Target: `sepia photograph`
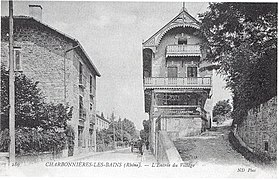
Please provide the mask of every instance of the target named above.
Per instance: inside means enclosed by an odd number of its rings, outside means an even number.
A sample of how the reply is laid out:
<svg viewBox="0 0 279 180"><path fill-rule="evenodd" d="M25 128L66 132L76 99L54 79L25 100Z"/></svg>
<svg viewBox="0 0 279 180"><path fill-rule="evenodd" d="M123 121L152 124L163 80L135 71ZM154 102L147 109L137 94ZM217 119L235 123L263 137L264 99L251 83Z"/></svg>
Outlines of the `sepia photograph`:
<svg viewBox="0 0 279 180"><path fill-rule="evenodd" d="M64 177L131 178L277 178L277 83L278 5L277 1L261 2L250 1L246 2L158 1L65 1L45 0L37 1L1 0L1 37L0 136L0 178L15 177Z"/></svg>

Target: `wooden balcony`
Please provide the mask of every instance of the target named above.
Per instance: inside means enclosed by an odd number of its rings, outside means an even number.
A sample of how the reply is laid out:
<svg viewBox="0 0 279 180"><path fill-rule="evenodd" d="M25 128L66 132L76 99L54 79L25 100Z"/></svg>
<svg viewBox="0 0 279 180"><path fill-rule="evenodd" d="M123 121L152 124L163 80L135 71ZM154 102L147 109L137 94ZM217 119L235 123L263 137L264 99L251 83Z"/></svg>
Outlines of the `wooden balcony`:
<svg viewBox="0 0 279 180"><path fill-rule="evenodd" d="M166 57L173 56L201 56L201 54L200 45L169 45L168 47L167 45L166 52Z"/></svg>
<svg viewBox="0 0 279 180"><path fill-rule="evenodd" d="M148 77L144 78L144 85L145 89L151 88L149 89L156 88L211 88L211 77L206 77L188 78L173 78L155 77Z"/></svg>

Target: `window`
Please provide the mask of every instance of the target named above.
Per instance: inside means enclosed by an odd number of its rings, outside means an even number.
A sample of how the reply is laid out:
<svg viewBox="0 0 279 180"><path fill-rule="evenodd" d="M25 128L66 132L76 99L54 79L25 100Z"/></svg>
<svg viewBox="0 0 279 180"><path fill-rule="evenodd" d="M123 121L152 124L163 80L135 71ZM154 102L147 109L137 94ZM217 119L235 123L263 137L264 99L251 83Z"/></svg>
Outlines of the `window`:
<svg viewBox="0 0 279 180"><path fill-rule="evenodd" d="M85 114L83 106L83 97L81 96L79 96L79 117L80 119L84 119L85 118Z"/></svg>
<svg viewBox="0 0 279 180"><path fill-rule="evenodd" d="M82 80L83 70L83 66L81 62L79 64L79 83L82 84L83 83Z"/></svg>
<svg viewBox="0 0 279 180"><path fill-rule="evenodd" d="M94 93L93 92L93 87L92 76L90 74L90 94Z"/></svg>
<svg viewBox="0 0 279 180"><path fill-rule="evenodd" d="M14 48L14 70L17 71L21 71L22 70L22 66L21 68L22 65L21 62L21 53L20 48Z"/></svg>
<svg viewBox="0 0 279 180"><path fill-rule="evenodd" d="M21 48L19 47L14 47L14 71L22 71L22 67L21 52ZM10 68L10 64L8 59L7 64L8 69Z"/></svg>
<svg viewBox="0 0 279 180"><path fill-rule="evenodd" d="M178 34L174 37L176 38L179 45L186 45L187 43L187 39L189 38L186 34L182 33L180 34Z"/></svg>
<svg viewBox="0 0 279 180"><path fill-rule="evenodd" d="M94 110L93 109L93 105L94 104L90 103L90 111Z"/></svg>
<svg viewBox="0 0 279 180"><path fill-rule="evenodd" d="M197 67L187 67L187 77L197 77Z"/></svg>
<svg viewBox="0 0 279 180"><path fill-rule="evenodd" d="M187 37L183 36L185 37L181 36L183 37L178 38L178 44L182 45L186 45L187 43Z"/></svg>
<svg viewBox="0 0 279 180"><path fill-rule="evenodd" d="M83 107L83 97L81 96L79 96L79 106L81 110Z"/></svg>
<svg viewBox="0 0 279 180"><path fill-rule="evenodd" d="M264 143L264 150L267 151L268 151L268 142L266 140Z"/></svg>
<svg viewBox="0 0 279 180"><path fill-rule="evenodd" d="M89 129L89 147L93 147L93 129Z"/></svg>
<svg viewBox="0 0 279 180"><path fill-rule="evenodd" d="M81 147L82 146L83 138L83 127L82 126L78 126L78 147Z"/></svg>
<svg viewBox="0 0 279 180"><path fill-rule="evenodd" d="M168 67L168 78L177 78L177 71L178 73L177 67Z"/></svg>

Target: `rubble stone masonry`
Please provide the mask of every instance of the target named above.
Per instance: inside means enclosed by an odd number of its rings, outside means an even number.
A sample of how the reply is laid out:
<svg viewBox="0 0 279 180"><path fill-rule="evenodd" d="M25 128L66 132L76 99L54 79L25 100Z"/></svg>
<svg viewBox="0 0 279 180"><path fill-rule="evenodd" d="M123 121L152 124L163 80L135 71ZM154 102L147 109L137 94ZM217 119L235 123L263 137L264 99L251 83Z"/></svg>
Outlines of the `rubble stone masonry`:
<svg viewBox="0 0 279 180"><path fill-rule="evenodd" d="M272 158L276 158L277 148L277 118L276 114L277 108L277 96L271 99L265 103L260 105L256 108L249 110L247 117L237 128L237 133L243 141L249 148L253 149L254 153L261 155L266 155Z"/></svg>
<svg viewBox="0 0 279 180"><path fill-rule="evenodd" d="M92 149L95 144L89 143L89 137L90 121L95 120L96 108L96 74L92 69L88 67L88 62L85 61L86 57L78 49L74 49L65 54L66 50L75 46L75 42L63 34L57 32L57 31L31 19L17 18L14 22L14 46L20 48L21 70L28 78L38 82L38 87L41 89L46 101L55 103L64 103L64 61L65 59L66 75L66 100L69 105L73 107L73 114L71 122L68 122L73 126L75 133L75 148L74 155ZM1 63L7 66L9 53L8 50L8 25L7 18L1 18ZM86 119L82 122L80 121L79 114L79 97L83 96L83 104L86 111ZM79 63L82 63L83 67L83 82L84 88L79 88ZM82 141L82 146L78 146L78 126L83 126ZM89 80L91 75L92 77L93 90L90 96ZM95 128L93 134L95 135Z"/></svg>

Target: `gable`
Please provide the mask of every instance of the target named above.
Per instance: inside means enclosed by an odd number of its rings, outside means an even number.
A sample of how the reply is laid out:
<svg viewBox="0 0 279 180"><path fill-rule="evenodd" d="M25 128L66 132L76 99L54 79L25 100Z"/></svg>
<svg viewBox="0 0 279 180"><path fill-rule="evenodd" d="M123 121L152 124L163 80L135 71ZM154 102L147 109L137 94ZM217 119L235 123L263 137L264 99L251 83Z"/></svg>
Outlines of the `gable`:
<svg viewBox="0 0 279 180"><path fill-rule="evenodd" d="M177 27L189 27L197 29L201 28L200 27L200 23L193 17L184 9L179 13L179 14L163 27L147 40L144 42L143 43L143 47L153 47L158 46L163 36L170 30Z"/></svg>

